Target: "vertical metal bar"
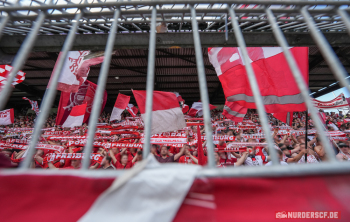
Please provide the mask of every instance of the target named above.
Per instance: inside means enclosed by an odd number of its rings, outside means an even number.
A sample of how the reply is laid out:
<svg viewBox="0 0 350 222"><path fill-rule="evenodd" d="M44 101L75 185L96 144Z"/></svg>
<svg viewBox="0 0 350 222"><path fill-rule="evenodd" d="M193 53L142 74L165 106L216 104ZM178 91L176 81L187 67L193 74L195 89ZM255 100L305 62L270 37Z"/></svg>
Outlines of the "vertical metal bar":
<svg viewBox="0 0 350 222"><path fill-rule="evenodd" d="M96 92L94 97L92 110L89 122L89 125L87 142L84 149L84 155L85 157L82 162L82 170L88 169L90 162L90 155L92 151L97 122L101 112L102 103L106 84L108 76L109 69L117 31L117 24L120 13L120 9L116 9L113 18L114 20L111 27L109 36L108 37L103 61L98 79Z"/></svg>
<svg viewBox="0 0 350 222"><path fill-rule="evenodd" d="M11 94L13 88L12 86L12 82L14 79L17 73L22 67L26 60L35 42L36 38L41 26L44 21L45 17L45 13L44 12L40 12L34 24L32 29L22 44L12 64L13 68L7 78L7 81L5 85L0 94L0 110L3 110L7 102L7 101Z"/></svg>
<svg viewBox="0 0 350 222"><path fill-rule="evenodd" d="M350 35L350 18L348 14L345 10L341 9L337 9L339 10L337 11L345 25L349 35Z"/></svg>
<svg viewBox="0 0 350 222"><path fill-rule="evenodd" d="M146 112L144 121L145 123L145 141L143 149L143 155L145 159L149 154L150 152L150 145L151 147L150 140L151 134L152 116L153 98L155 67L155 59L156 37L156 15L157 9L156 11L156 6L153 6L152 11L151 24L149 44L148 61L147 73L146 92Z"/></svg>
<svg viewBox="0 0 350 222"><path fill-rule="evenodd" d="M0 37L1 39L3 29L4 29L8 21L9 17L10 16L5 16L1 19L0 26Z"/></svg>
<svg viewBox="0 0 350 222"><path fill-rule="evenodd" d="M320 137L322 143L325 148L326 152L330 154L328 159L333 162L336 161L334 156L334 152L326 136L324 131L324 127L317 113L317 111L312 102L309 96L310 92L304 80L297 64L294 58L289 50L289 46L281 30L276 22L275 18L271 10L267 8L266 12L267 12L268 19L276 39L279 45L281 46L290 69L299 88L299 89L313 120L318 133Z"/></svg>
<svg viewBox="0 0 350 222"><path fill-rule="evenodd" d="M208 90L206 80L206 76L204 66L202 51L197 22L196 17L196 11L194 7L190 4L192 29L193 35L197 66L199 86L200 90L201 99L203 106L203 113L205 129L207 142L207 148L208 166L212 168L216 165L214 157L214 152L212 132L211 118L210 116L209 101Z"/></svg>
<svg viewBox="0 0 350 222"><path fill-rule="evenodd" d="M345 69L342 65L342 64L337 57L337 56L326 39L322 33L316 26L314 21L312 17L309 13L307 9L307 5L301 9L301 13L303 17L303 18L310 30L312 38L313 38L321 52L324 58L331 70L334 74L336 78L339 82L342 87L346 87L349 93L350 91L350 84L349 80L345 79L348 75L347 71Z"/></svg>
<svg viewBox="0 0 350 222"><path fill-rule="evenodd" d="M262 98L253 69L251 65L249 57L247 51L245 42L234 11L232 8L228 8L233 26L236 39L242 53L246 71L247 73L254 99L258 112L259 116L268 146L269 153L272 161L272 164L275 165L279 164L279 159L278 161L277 153L274 147L274 144L271 133L268 120Z"/></svg>
<svg viewBox="0 0 350 222"><path fill-rule="evenodd" d="M56 90L58 82L59 77L61 72L66 58L68 53L72 46L75 38L78 25L79 21L83 15L78 13L75 17L75 21L73 25L68 34L62 49L61 55L56 63L56 68L52 74L51 80L49 84L50 84L48 88L45 93L43 100L40 107L40 112L35 123L34 132L33 132L31 141L28 148L27 158L25 158L23 162L20 166L21 169L25 169L29 167L32 160L31 158L34 154L36 145L41 134L41 130L48 116L56 94Z"/></svg>

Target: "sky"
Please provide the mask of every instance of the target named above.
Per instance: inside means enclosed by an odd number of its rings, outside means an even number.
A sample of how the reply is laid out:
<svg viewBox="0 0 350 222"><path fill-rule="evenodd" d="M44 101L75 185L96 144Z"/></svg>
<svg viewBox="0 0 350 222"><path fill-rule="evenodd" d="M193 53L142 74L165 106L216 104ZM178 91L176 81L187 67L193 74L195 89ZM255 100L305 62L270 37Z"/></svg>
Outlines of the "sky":
<svg viewBox="0 0 350 222"><path fill-rule="evenodd" d="M349 98L350 97L350 93L344 88L346 87L339 89L332 92L316 98L315 99L322 101L329 101L333 99L342 93L344 93L345 98ZM338 110L336 109L329 109L325 110L325 112L338 112ZM344 110L343 114L348 112Z"/></svg>

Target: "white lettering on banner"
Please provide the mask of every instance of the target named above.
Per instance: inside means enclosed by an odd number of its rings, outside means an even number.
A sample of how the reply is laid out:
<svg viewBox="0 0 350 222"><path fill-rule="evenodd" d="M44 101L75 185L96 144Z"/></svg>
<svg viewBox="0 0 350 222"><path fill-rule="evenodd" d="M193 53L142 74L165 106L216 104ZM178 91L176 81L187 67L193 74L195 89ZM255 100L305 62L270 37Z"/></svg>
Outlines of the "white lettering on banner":
<svg viewBox="0 0 350 222"><path fill-rule="evenodd" d="M213 140L218 141L234 141L235 137L234 136L230 136L224 135L226 136L213 136ZM206 136L201 136L202 141L206 141Z"/></svg>

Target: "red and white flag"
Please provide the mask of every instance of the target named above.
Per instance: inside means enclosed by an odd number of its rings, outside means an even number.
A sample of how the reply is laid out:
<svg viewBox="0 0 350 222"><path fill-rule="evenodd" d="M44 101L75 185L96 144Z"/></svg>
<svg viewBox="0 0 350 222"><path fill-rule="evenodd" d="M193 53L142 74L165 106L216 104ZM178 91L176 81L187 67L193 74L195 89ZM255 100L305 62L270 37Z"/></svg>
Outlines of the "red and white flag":
<svg viewBox="0 0 350 222"><path fill-rule="evenodd" d="M132 104L128 104L128 106L126 108L128 112L133 116L131 117L136 117L136 116L138 112L138 108L136 107Z"/></svg>
<svg viewBox="0 0 350 222"><path fill-rule="evenodd" d="M8 76L10 73L13 67L9 65L0 65L0 90L1 92L2 87L6 84ZM25 79L25 74L27 74L21 71L18 71L17 74L14 79L12 83L13 87L14 86L24 81Z"/></svg>
<svg viewBox="0 0 350 222"><path fill-rule="evenodd" d="M127 96L119 93L117 99L113 108L112 115L111 113L110 121L117 120L121 120L121 115L122 113L126 108L127 107L130 100L130 96Z"/></svg>
<svg viewBox="0 0 350 222"><path fill-rule="evenodd" d="M254 70L256 77L267 113L275 113L295 111L306 111L306 106L291 72L280 47L252 47L247 49L251 64ZM209 59L215 69L223 88L227 102L236 102L245 107L254 109L256 108L252 92L246 72L240 48L219 47L221 48L208 48ZM293 47L290 50L295 59L304 78L306 85L308 82L308 47Z"/></svg>
<svg viewBox="0 0 350 222"><path fill-rule="evenodd" d="M168 92L154 91L153 94L152 124L151 129L151 134L155 134L172 131L179 130L186 127L184 116L180 107L177 99L174 93ZM141 116L145 123L146 101L146 91L134 90L133 89L133 93L139 108L140 108Z"/></svg>
<svg viewBox="0 0 350 222"><path fill-rule="evenodd" d="M14 123L14 112L13 107L12 109L8 109L6 110L0 111L0 125L9 125Z"/></svg>
<svg viewBox="0 0 350 222"><path fill-rule="evenodd" d="M22 97L22 99L29 101L32 107L32 110L35 111L35 112L37 116L39 115L39 111L38 102L36 101L31 100L26 97Z"/></svg>
<svg viewBox="0 0 350 222"><path fill-rule="evenodd" d="M187 113L189 109L189 106L185 104L184 103L182 107L182 111L185 115L186 111Z"/></svg>
<svg viewBox="0 0 350 222"><path fill-rule="evenodd" d="M328 101L322 101L311 98L314 106L320 109L333 109L343 107L347 107L349 106L348 102L343 93L341 93L341 94L332 100Z"/></svg>
<svg viewBox="0 0 350 222"><path fill-rule="evenodd" d="M58 82L57 90L64 92L71 92L76 93L87 78L90 70L90 66L102 63L104 56L84 60L84 57L88 55L91 51L70 51L68 53L60 74ZM54 69L52 73L55 71L57 63L56 62ZM51 86L49 81L48 88ZM61 54L60 52L58 59L60 58Z"/></svg>
<svg viewBox="0 0 350 222"><path fill-rule="evenodd" d="M179 102L185 102L185 101L178 92L173 92L176 96Z"/></svg>
<svg viewBox="0 0 350 222"><path fill-rule="evenodd" d="M192 106L187 115L192 116L197 116L195 115L202 116L203 116L203 107L202 102L194 102ZM216 106L209 104L210 111L211 110L212 110L216 108Z"/></svg>
<svg viewBox="0 0 350 222"><path fill-rule="evenodd" d="M223 115L227 118L235 122L243 122L243 119L246 114L248 109L234 102L230 102L226 101L224 106L222 115Z"/></svg>
<svg viewBox="0 0 350 222"><path fill-rule="evenodd" d="M85 113L86 111L87 104L85 103L86 104L78 105L73 107L72 110L69 115L65 122L63 123L62 127L70 127L81 126L83 122Z"/></svg>
<svg viewBox="0 0 350 222"><path fill-rule="evenodd" d="M277 119L285 123L290 126L292 126L293 120L293 112L284 112L282 113L273 113L273 116Z"/></svg>
<svg viewBox="0 0 350 222"><path fill-rule="evenodd" d="M75 93L61 92L60 100L56 119L56 125L62 125L65 121L69 115L73 107L79 105L86 103L87 103L86 112L83 123L87 123L92 109L93 101L97 85L87 80L80 86L78 91ZM106 103L107 99L107 92L105 91L102 104L101 111L102 112Z"/></svg>

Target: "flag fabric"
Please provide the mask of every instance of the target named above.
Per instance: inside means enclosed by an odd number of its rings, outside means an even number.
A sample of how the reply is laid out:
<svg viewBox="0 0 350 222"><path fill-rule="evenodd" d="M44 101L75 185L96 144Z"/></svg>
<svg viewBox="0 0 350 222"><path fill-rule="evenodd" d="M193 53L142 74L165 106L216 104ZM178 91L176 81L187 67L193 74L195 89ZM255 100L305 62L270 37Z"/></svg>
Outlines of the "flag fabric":
<svg viewBox="0 0 350 222"><path fill-rule="evenodd" d="M178 92L173 92L176 96L179 102L185 102L185 101Z"/></svg>
<svg viewBox="0 0 350 222"><path fill-rule="evenodd" d="M326 118L327 118L325 113L323 112L318 112L318 114L320 118L322 123L325 124L326 124Z"/></svg>
<svg viewBox="0 0 350 222"><path fill-rule="evenodd" d="M88 55L91 51L70 51L68 53L61 71L58 82L57 89L63 92L71 92L75 93L78 92L79 88L86 80L88 76L90 70L90 66L93 65L99 64L103 62L104 56L96 57L84 60L84 57ZM56 62L54 69L52 73L55 71L57 63ZM60 53L57 60L61 57L61 53ZM50 87L51 78L48 87Z"/></svg>
<svg viewBox="0 0 350 222"><path fill-rule="evenodd" d="M343 93L341 93L341 94L332 100L328 101L322 101L311 98L314 106L320 109L332 109L344 107L348 107L349 106L348 101L345 97Z"/></svg>
<svg viewBox="0 0 350 222"><path fill-rule="evenodd" d="M293 112L285 112L283 113L273 113L273 116L277 119L285 123L290 126L292 126L293 120Z"/></svg>
<svg viewBox="0 0 350 222"><path fill-rule="evenodd" d="M128 112L133 116L131 117L136 117L136 116L138 112L138 108L136 107L132 104L128 104L128 106L126 108Z"/></svg>
<svg viewBox="0 0 350 222"><path fill-rule="evenodd" d="M130 100L130 96L127 96L119 93L114 106L113 109L110 119L110 121L117 120L121 120L121 115L122 113L126 108L127 107Z"/></svg>
<svg viewBox="0 0 350 222"><path fill-rule="evenodd" d="M195 115L202 116L203 116L203 107L202 102L194 102L192 105L192 106L187 115L192 116L197 116ZM212 110L216 108L216 106L209 104L210 111L211 110Z"/></svg>
<svg viewBox="0 0 350 222"><path fill-rule="evenodd" d="M246 114L248 109L242 106L235 102L230 102L226 101L223 109L222 116L223 114L226 118L230 119L235 122L243 122L243 119Z"/></svg>
<svg viewBox="0 0 350 222"><path fill-rule="evenodd" d="M63 92L72 92L76 93L79 89L79 87L83 84L86 79L87 78L78 78L77 74L79 68L82 64L85 56L89 54L89 51L69 51L66 58L59 77L58 81L57 90L59 90ZM60 52L57 60L58 61L62 55L62 52ZM56 68L57 68L57 62L56 63L52 73L54 73ZM48 85L48 89L50 86L51 78ZM86 76L88 75L87 73ZM52 79L52 74L51 77Z"/></svg>
<svg viewBox="0 0 350 222"><path fill-rule="evenodd" d="M84 104L75 106L72 109L68 117L64 123L63 123L62 127L70 127L81 126L83 122L85 113L86 113L86 109L87 105L85 102Z"/></svg>
<svg viewBox="0 0 350 222"><path fill-rule="evenodd" d="M177 98L174 93L168 92L154 91L153 94L152 122L151 130L151 134L155 134L172 131L178 130L186 127L184 116L178 102ZM145 123L146 101L146 91L137 90L133 90L133 93L141 113L141 117Z"/></svg>
<svg viewBox="0 0 350 222"><path fill-rule="evenodd" d="M12 108L13 109L9 109L1 111L0 112L0 125L9 125L14 123L14 109Z"/></svg>
<svg viewBox="0 0 350 222"><path fill-rule="evenodd" d="M79 105L86 103L87 103L86 112L83 123L87 123L92 109L93 101L97 85L87 80L80 86L78 91L75 93L61 92L61 95L57 114L56 121L56 125L62 125L68 117L73 107ZM107 99L107 92L105 91L102 103L101 112L102 112L105 106Z"/></svg>
<svg viewBox="0 0 350 222"><path fill-rule="evenodd" d="M185 104L184 103L182 107L182 111L185 115L186 111L187 113L189 109L189 106Z"/></svg>
<svg viewBox="0 0 350 222"><path fill-rule="evenodd" d="M8 65L0 65L0 92L2 88L6 83L6 79L7 81L8 76L13 68L12 66ZM24 81L25 79L25 74L27 74L21 71L18 71L12 83L13 87L14 86Z"/></svg>
<svg viewBox="0 0 350 222"><path fill-rule="evenodd" d="M280 47L252 47L247 49L251 64L253 68L265 106L267 113L275 113L295 111L305 111L306 109L303 99L287 63ZM209 48L208 53L209 59L215 69L223 88L226 100L230 102L236 102L242 106L254 109L256 108L252 92L246 72L240 48L218 47L220 48ZM304 79L306 84L308 83L308 47L293 47L290 50L296 61Z"/></svg>
<svg viewBox="0 0 350 222"><path fill-rule="evenodd" d="M31 100L26 97L22 97L22 99L29 101L31 105L33 112L34 110L37 116L39 115L39 111L38 102L36 101Z"/></svg>

